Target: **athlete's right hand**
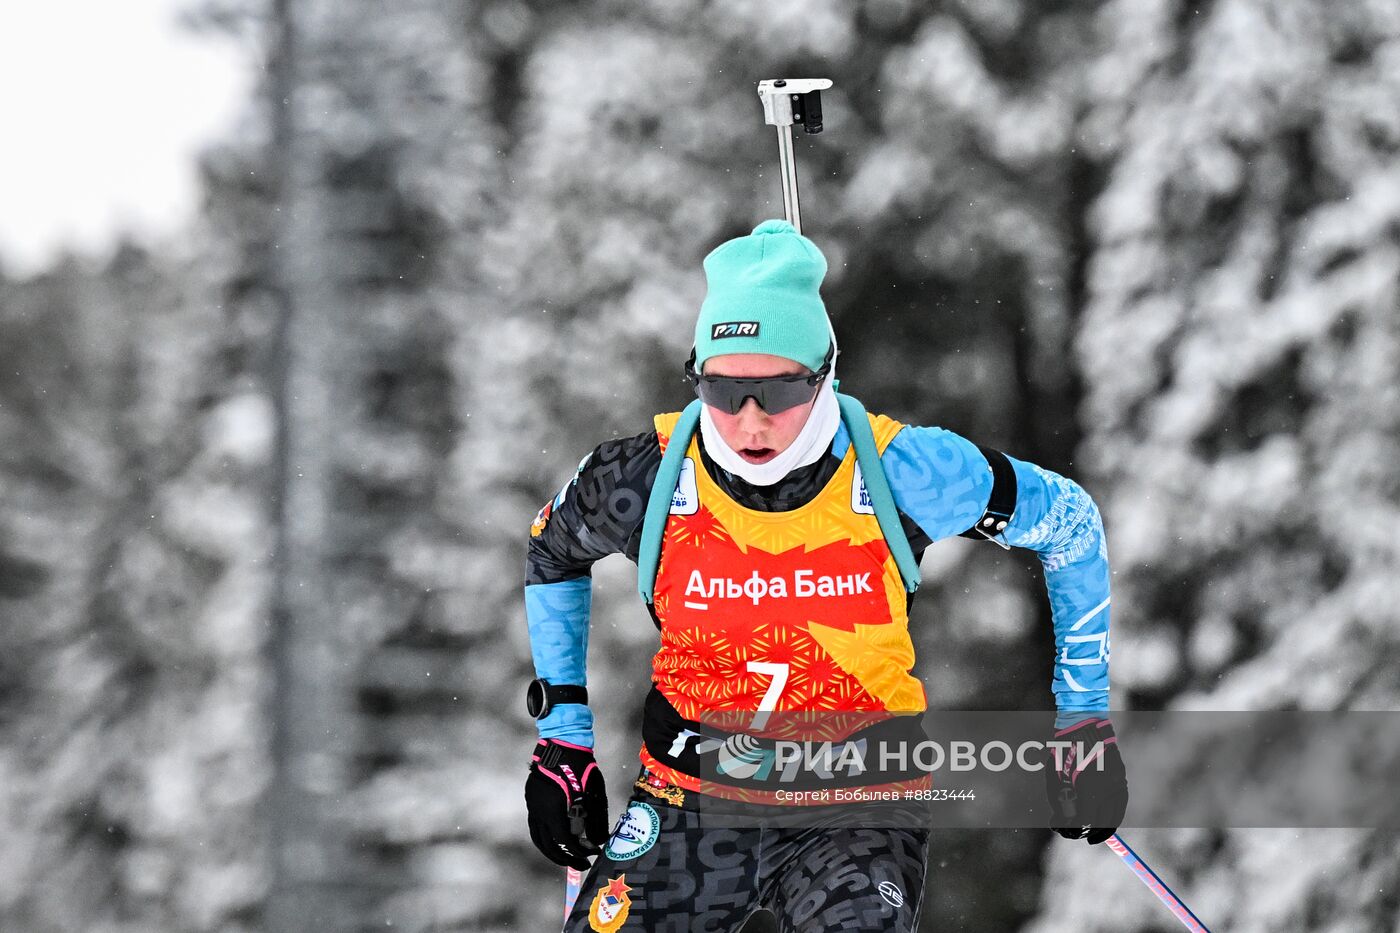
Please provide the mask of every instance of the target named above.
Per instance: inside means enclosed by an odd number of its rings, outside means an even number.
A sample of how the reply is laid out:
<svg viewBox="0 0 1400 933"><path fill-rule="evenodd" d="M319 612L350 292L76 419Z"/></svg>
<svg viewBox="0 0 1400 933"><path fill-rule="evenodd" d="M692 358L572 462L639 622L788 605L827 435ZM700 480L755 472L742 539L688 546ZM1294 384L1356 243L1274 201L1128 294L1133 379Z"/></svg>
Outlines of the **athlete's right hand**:
<svg viewBox="0 0 1400 933"><path fill-rule="evenodd" d="M607 800L603 777L590 748L554 739L541 739L535 749L525 787L529 828L532 841L545 856L558 865L586 871L591 856L596 855L608 837Z"/></svg>

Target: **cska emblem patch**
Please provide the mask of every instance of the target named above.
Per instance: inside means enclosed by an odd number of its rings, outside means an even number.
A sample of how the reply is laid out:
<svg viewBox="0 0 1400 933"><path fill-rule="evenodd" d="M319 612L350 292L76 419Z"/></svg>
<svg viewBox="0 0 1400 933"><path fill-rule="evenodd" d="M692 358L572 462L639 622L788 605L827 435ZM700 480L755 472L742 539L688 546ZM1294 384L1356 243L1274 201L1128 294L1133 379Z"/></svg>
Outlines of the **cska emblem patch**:
<svg viewBox="0 0 1400 933"><path fill-rule="evenodd" d="M599 890L592 903L589 914L590 928L597 933L615 933L625 921L630 911L631 901L627 893L631 888L624 883L625 873L608 881L607 885Z"/></svg>

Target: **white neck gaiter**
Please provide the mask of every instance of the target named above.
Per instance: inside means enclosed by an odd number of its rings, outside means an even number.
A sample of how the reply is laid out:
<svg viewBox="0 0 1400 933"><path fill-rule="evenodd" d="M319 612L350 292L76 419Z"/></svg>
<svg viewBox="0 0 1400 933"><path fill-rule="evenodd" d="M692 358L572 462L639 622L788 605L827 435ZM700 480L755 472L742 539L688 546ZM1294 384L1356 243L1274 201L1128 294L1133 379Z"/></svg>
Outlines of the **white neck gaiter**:
<svg viewBox="0 0 1400 933"><path fill-rule="evenodd" d="M814 463L828 452L840 423L840 411L834 387L834 369L823 381L806 423L792 444L771 460L762 464L752 464L745 460L725 443L711 417L709 406L702 405L700 424L705 449L718 465L755 486L773 486L793 470Z"/></svg>

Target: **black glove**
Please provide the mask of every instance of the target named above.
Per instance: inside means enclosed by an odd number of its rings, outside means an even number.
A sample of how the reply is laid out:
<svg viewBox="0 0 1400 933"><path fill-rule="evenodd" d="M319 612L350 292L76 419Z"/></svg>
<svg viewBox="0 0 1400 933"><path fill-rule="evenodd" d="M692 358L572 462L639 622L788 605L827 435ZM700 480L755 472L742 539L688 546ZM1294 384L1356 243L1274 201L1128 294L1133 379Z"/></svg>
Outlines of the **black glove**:
<svg viewBox="0 0 1400 933"><path fill-rule="evenodd" d="M1045 772L1047 793L1052 813L1051 828L1067 839L1085 839L1092 845L1103 842L1116 832L1126 811L1128 792L1125 769L1111 722L1105 719L1092 719L1056 733L1053 740L1071 743L1068 748L1061 747L1059 756L1054 747L1047 747ZM1095 743L1102 743L1101 766L1094 756Z"/></svg>
<svg viewBox="0 0 1400 933"><path fill-rule="evenodd" d="M556 864L581 870L588 870L590 857L598 852L608 837L607 800L603 777L591 749L554 739L541 739L535 749L525 787L529 829L532 841L543 854Z"/></svg>

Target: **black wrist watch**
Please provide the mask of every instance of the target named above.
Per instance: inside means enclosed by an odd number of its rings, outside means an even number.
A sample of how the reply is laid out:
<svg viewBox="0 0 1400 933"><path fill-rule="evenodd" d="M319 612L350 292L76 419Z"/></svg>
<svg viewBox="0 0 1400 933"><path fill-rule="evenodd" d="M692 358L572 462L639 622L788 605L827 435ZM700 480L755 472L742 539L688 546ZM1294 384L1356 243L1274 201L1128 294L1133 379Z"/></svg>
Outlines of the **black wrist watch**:
<svg viewBox="0 0 1400 933"><path fill-rule="evenodd" d="M587 704L587 688L579 685L554 685L543 679L535 679L528 685L526 697L526 710L533 719L541 719L548 715L555 706L568 703Z"/></svg>

